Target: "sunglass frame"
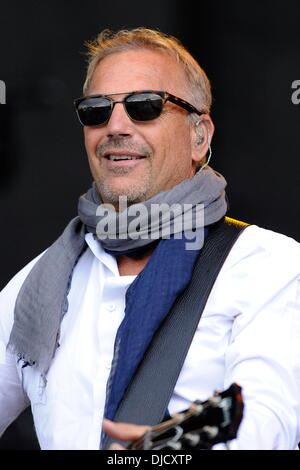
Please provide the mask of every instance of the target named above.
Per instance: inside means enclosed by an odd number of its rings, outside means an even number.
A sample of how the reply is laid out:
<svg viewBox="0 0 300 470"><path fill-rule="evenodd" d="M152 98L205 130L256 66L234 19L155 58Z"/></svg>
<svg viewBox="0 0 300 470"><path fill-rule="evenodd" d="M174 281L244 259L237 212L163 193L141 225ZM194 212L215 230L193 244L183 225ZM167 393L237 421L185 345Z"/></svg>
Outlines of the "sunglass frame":
<svg viewBox="0 0 300 470"><path fill-rule="evenodd" d="M147 120L137 120L132 118L128 112L126 108L126 100L131 96L138 94L156 94L160 96L163 101L163 105L168 101L169 101L184 109L190 113L194 113L200 115L204 114L204 112L198 110L191 104L185 100L174 95L166 91L156 90L139 90L137 91L125 92L119 93L103 94L99 94L89 95L78 98L74 100L74 104L77 115L79 120L82 125L90 127L102 125L106 124L109 120L113 111L114 105L117 103L124 103L125 108L128 115L133 121L138 122L147 122ZM111 111L109 116L103 123L92 125L87 125L82 122L79 113L78 107L83 101L92 98L103 98L107 99L110 103L111 107ZM118 95L127 95L121 100L114 100L110 97ZM150 121L155 119L160 116L158 116L148 120Z"/></svg>

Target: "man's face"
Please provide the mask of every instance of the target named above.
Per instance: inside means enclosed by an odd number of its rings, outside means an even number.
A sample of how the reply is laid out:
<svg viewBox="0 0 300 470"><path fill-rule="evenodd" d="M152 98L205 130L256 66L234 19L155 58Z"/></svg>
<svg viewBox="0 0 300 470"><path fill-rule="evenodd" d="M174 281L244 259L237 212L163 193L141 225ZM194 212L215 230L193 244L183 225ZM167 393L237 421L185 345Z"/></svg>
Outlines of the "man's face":
<svg viewBox="0 0 300 470"><path fill-rule="evenodd" d="M164 106L162 114L156 119L148 122L135 122L129 118L122 103L117 103L109 120L106 124L94 127L84 127L85 145L92 174L103 201L116 204L120 195L126 195L129 203L139 202L148 199L159 192L170 188L194 175L197 156L194 150L194 128L189 124L187 111L168 101ZM125 93L114 98L119 100L126 96L126 92L142 90L158 90L167 91L181 98L188 100L186 93L186 80L183 70L172 57L160 52L148 50L134 50L111 54L104 58L97 67L92 78L88 94L104 94ZM124 155L146 157L137 159L113 161L108 157L111 155Z"/></svg>

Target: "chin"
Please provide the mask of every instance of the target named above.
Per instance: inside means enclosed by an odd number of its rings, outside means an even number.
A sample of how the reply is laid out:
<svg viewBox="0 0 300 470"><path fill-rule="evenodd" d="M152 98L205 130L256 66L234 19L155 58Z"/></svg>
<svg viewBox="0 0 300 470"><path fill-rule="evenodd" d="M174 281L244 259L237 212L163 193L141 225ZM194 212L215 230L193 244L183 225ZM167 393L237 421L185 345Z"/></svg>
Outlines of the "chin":
<svg viewBox="0 0 300 470"><path fill-rule="evenodd" d="M103 200L108 203L115 204L119 202L119 197L127 197L127 203L130 204L140 202L147 199L147 191L145 191L145 188L135 188L131 186L117 187L110 187L105 185L101 187L100 192Z"/></svg>

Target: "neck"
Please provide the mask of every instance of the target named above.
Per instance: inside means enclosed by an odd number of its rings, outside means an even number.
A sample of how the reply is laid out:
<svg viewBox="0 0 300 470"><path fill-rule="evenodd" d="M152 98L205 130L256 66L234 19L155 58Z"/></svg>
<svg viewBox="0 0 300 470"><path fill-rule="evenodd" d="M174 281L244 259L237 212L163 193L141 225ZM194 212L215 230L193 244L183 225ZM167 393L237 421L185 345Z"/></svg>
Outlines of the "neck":
<svg viewBox="0 0 300 470"><path fill-rule="evenodd" d="M117 255L116 257L120 276L131 275L138 275L143 269L146 265L150 258L155 248L156 247L150 247L143 255L143 256L137 259L131 258L127 256L123 255Z"/></svg>

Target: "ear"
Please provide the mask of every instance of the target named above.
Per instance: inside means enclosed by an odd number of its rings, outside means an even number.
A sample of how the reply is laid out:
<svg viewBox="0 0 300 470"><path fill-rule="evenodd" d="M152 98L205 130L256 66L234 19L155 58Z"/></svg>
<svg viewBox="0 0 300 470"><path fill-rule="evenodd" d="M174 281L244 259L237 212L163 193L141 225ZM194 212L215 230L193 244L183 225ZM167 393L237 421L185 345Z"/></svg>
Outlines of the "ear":
<svg viewBox="0 0 300 470"><path fill-rule="evenodd" d="M191 130L190 128L191 136L191 153L192 159L196 166L201 165L205 163L205 158L212 140L214 132L214 126L212 120L208 114L204 114L198 117L200 122L197 126L195 122L191 122Z"/></svg>

